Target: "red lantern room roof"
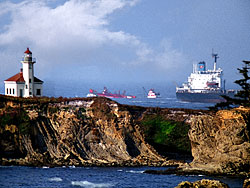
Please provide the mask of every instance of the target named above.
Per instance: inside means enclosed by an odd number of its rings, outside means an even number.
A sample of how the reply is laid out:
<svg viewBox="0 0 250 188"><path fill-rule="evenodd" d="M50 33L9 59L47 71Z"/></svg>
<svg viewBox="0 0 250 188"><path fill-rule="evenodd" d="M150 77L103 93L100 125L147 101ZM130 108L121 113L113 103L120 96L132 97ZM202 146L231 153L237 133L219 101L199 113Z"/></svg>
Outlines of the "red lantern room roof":
<svg viewBox="0 0 250 188"><path fill-rule="evenodd" d="M27 49L24 53L28 54L32 54L32 53L29 49L28 47Z"/></svg>

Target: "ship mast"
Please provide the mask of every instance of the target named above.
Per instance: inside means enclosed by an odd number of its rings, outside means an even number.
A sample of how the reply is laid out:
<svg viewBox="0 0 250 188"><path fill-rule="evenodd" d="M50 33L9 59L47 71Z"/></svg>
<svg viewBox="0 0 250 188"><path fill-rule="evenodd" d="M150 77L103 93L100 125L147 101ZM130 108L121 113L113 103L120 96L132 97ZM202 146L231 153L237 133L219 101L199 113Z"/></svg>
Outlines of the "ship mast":
<svg viewBox="0 0 250 188"><path fill-rule="evenodd" d="M212 56L214 59L214 71L216 71L217 60L219 57L217 56L219 55L212 52Z"/></svg>

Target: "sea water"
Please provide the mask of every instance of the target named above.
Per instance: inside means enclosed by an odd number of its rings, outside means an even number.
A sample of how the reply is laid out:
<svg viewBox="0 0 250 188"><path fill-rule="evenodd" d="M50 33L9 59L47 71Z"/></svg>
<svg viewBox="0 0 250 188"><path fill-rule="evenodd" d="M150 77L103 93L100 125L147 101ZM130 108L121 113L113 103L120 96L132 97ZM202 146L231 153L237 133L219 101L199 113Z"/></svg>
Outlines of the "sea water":
<svg viewBox="0 0 250 188"><path fill-rule="evenodd" d="M200 109L208 109L208 107L216 105L213 103L197 103L185 102L177 100L175 90L175 85L171 83L114 83L110 83L102 84L104 83L83 82L65 81L61 83L55 83L51 81L47 81L44 85L44 95L52 97L86 97L89 92L89 89L93 89L100 93L103 91L104 86L107 87L110 92L115 93L120 92L122 94L125 90L127 95L133 95L137 98L128 99L124 98L112 99L122 104L134 105L148 107L173 108L177 108ZM147 93L151 88L155 89L155 92L160 93L160 97L155 99L147 99Z"/></svg>
<svg viewBox="0 0 250 188"><path fill-rule="evenodd" d="M191 182L203 179L212 179L219 180L227 184L232 188L242 188L243 183L243 179L237 178L215 177L209 177L200 175L196 176L188 176L166 175L155 175L142 173L148 169L153 169L162 170L167 168L141 167L73 167L61 167L51 168L45 167L41 168L35 167L0 166L0 187L11 188L19 187L28 188L72 188L76 187L93 188L130 188L134 187L147 188L173 188L183 181L191 181Z"/></svg>

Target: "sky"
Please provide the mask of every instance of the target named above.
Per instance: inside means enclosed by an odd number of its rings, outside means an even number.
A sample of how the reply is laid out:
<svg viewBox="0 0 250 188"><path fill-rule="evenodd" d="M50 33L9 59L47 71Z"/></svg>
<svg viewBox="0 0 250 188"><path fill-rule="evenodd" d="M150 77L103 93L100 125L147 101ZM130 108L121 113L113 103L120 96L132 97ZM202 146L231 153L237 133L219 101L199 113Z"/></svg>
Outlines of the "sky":
<svg viewBox="0 0 250 188"><path fill-rule="evenodd" d="M207 67L211 69L213 65L212 50L219 54L218 66L224 70L224 77L229 85L234 87L233 82L241 77L236 69L243 66L242 60L250 60L250 0L211 0L207 1L193 0L22 0L0 0L0 88L4 86L4 80L19 72L21 65L20 61L26 48L29 47L36 59L35 70L35 76L44 81L65 82L69 80L78 82L85 81L103 83L141 83L146 82L167 84L175 82L180 85L185 81L192 71L193 64L203 61L207 62Z"/></svg>

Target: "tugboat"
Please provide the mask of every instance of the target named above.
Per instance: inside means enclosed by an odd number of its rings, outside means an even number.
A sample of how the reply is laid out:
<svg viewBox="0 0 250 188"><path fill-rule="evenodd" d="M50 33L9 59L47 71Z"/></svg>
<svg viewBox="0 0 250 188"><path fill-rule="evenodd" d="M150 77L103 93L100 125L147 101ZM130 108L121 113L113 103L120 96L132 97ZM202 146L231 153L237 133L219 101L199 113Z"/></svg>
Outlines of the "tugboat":
<svg viewBox="0 0 250 188"><path fill-rule="evenodd" d="M132 98L136 98L136 96L130 95L126 95L126 91L123 92L123 94L120 94L120 90L118 93L114 93L114 94L108 91L108 90L105 86L104 89L101 93L99 93L96 91L92 89L89 90L90 93L86 95L88 96L86 97L94 97L98 96L100 97L115 98L126 98L130 99Z"/></svg>
<svg viewBox="0 0 250 188"><path fill-rule="evenodd" d="M148 93L147 98L158 98L160 95L160 93L157 93L153 90L155 89L150 89Z"/></svg>
<svg viewBox="0 0 250 188"><path fill-rule="evenodd" d="M223 75L223 70L220 68L217 69L217 64L218 54L216 54L212 53L212 57L214 58L214 65L213 70L206 70L206 64L203 60L203 62L199 62L198 65L194 65L193 68L193 72L188 78L188 82L182 84L182 87L176 87L176 95L177 99L182 101L193 102L212 103L225 102L225 100L222 96L222 95L226 95L230 97L234 97L235 91L233 90L225 90L225 80L223 81L222 77ZM224 85L222 88L222 82L224 82Z"/></svg>
<svg viewBox="0 0 250 188"><path fill-rule="evenodd" d="M157 93L153 90L155 89L151 89L147 92L149 93L147 93L145 88L143 86L143 89L145 93L146 96L147 94L147 98L159 98L160 97L160 93Z"/></svg>

